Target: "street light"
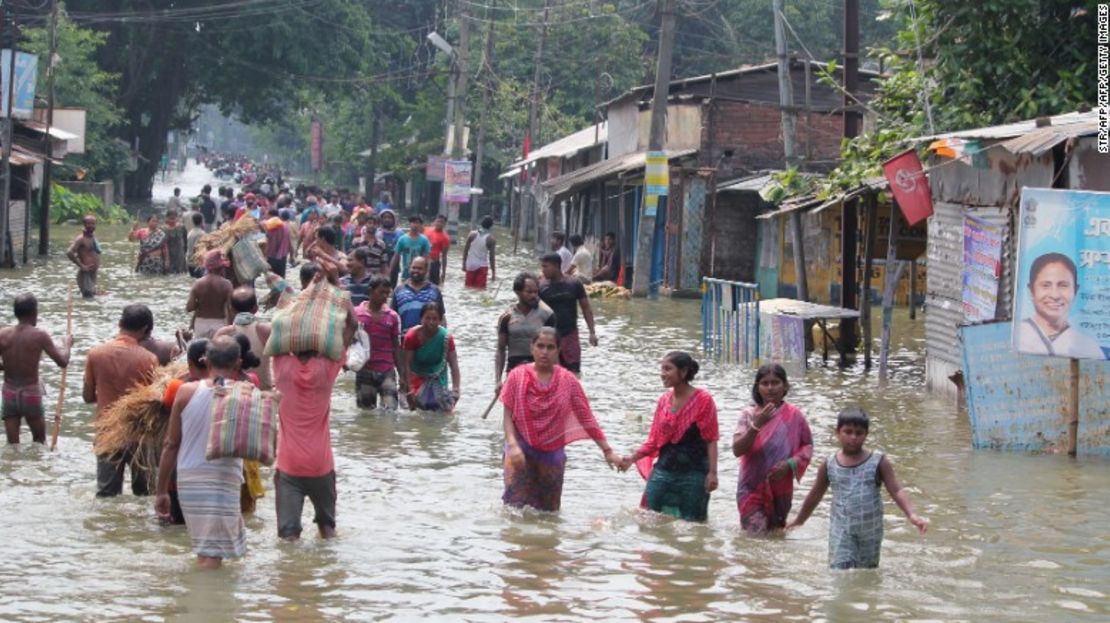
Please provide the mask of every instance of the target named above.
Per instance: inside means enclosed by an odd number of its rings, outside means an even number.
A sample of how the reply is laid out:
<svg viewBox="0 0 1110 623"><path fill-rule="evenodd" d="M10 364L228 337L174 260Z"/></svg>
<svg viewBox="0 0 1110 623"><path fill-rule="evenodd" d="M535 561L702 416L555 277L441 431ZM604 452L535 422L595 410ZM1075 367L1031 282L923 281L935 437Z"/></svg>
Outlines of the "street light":
<svg viewBox="0 0 1110 623"><path fill-rule="evenodd" d="M455 54L454 49L450 44L437 33L433 31L428 33L426 37L427 39L433 46L447 54L453 59Z"/></svg>

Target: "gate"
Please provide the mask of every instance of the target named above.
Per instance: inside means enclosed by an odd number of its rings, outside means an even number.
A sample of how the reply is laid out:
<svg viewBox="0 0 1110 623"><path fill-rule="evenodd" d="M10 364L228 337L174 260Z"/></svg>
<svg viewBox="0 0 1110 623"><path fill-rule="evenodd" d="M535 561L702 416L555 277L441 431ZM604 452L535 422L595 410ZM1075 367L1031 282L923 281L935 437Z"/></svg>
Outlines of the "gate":
<svg viewBox="0 0 1110 623"><path fill-rule="evenodd" d="M721 362L758 366L760 357L759 332L760 319L759 298L759 286L755 284L722 280L705 277L703 281L702 315L703 327L703 348L705 355L713 357L716 361Z"/></svg>

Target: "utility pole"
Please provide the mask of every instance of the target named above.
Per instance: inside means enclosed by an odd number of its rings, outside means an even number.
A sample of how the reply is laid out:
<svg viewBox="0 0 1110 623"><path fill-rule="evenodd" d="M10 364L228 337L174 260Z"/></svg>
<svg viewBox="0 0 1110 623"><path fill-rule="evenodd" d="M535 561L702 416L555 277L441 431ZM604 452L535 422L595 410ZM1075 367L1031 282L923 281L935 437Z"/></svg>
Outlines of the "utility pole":
<svg viewBox="0 0 1110 623"><path fill-rule="evenodd" d="M482 92L482 104L476 146L475 171L474 185L480 188L483 163L485 135L493 86L492 62L494 57L495 13L497 3L496 0L491 0L491 6L487 11L488 27L486 41L486 46L481 73L484 78ZM482 195L472 195L471 200L471 229L476 228L479 218L479 199Z"/></svg>
<svg viewBox="0 0 1110 623"><path fill-rule="evenodd" d="M858 136L860 128L860 114L854 97L858 90L859 50L859 0L844 0L844 92L843 137L849 139ZM856 275L857 261L858 199L853 199L843 203L841 215L841 263L842 284L840 306L849 309L857 309L857 282ZM857 322L853 319L843 319L840 324L840 344L842 353L855 351L857 339Z"/></svg>
<svg viewBox="0 0 1110 623"><path fill-rule="evenodd" d="M552 0L545 0L542 26L534 60L534 70L527 132L525 136L525 151L529 152L536 147L535 143L539 128L540 81L542 74L545 46L547 37L550 12ZM526 193L529 200L525 201L525 192L521 191L520 222L513 225L519 229L519 236L527 240L529 239L524 230L528 217L535 208L535 200L531 193Z"/></svg>
<svg viewBox="0 0 1110 623"><path fill-rule="evenodd" d="M789 168L796 166L796 120L792 88L791 71L787 51L783 18L783 0L773 0L774 26L777 59L785 166ZM802 219L799 211L793 211L789 217L792 239L793 257L798 300L808 301L808 288Z"/></svg>
<svg viewBox="0 0 1110 623"><path fill-rule="evenodd" d="M655 152L663 151L666 141L667 108L675 31L675 0L660 0L661 30L658 50L656 78L653 93L649 142L649 151ZM667 202L667 195L658 196L657 210L649 210L646 191L641 207L639 227L633 269L633 296L642 297L647 296L651 287L650 280L656 213L665 213Z"/></svg>
<svg viewBox="0 0 1110 623"><path fill-rule="evenodd" d="M53 125L53 118L55 102L55 59L57 48L58 0L52 0L49 33L49 54L47 66L47 106L46 119L47 127L46 158L43 170L43 185L40 196L39 235L38 252L40 256L46 255L49 249L50 211L52 195L52 160L53 156L52 141L49 133Z"/></svg>
<svg viewBox="0 0 1110 623"><path fill-rule="evenodd" d="M451 157L456 160L463 158L465 154L464 136L465 114L465 105L467 93L467 64L469 48L469 25L468 4L467 0L460 0L459 5L459 43L458 54L456 58L454 117L454 136ZM459 204L453 202L448 205L448 235L453 242L458 238Z"/></svg>
<svg viewBox="0 0 1110 623"><path fill-rule="evenodd" d="M9 266L7 260L11 182L11 173L10 160L12 149L13 122L12 115L14 100L16 45L18 38L18 30L15 6L11 5L10 48L7 88L3 96L7 104L3 130L2 161L0 165L0 219L0 266ZM11 261L14 266L15 250L13 247L11 255ZM0 15L0 23L4 17Z"/></svg>

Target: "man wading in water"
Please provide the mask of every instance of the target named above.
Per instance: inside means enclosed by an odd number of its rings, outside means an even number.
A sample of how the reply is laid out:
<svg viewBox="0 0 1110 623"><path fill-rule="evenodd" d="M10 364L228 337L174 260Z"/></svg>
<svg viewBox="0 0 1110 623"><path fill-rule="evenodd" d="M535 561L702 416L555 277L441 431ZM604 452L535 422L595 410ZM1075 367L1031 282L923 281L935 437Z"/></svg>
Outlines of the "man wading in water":
<svg viewBox="0 0 1110 623"><path fill-rule="evenodd" d="M84 230L73 242L67 252L67 256L79 269L76 279L79 290L84 298L93 298L96 294L96 281L100 260L101 248L94 235L96 227L96 218L91 215L86 215L83 220Z"/></svg>
<svg viewBox="0 0 1110 623"><path fill-rule="evenodd" d="M15 298L13 308L18 324L0 330L0 357L3 361L4 377L2 394L3 398L2 412L8 444L19 444L20 420L25 419L31 431L33 442L45 445L46 433L43 403L43 388L39 379L40 358L44 351L61 369L69 364L73 340L71 336L67 336L62 350L58 349L53 340L47 333L36 326L38 314L37 300L32 294L22 294Z"/></svg>
<svg viewBox="0 0 1110 623"><path fill-rule="evenodd" d="M191 288L185 310L194 313L193 324L194 339L201 338L211 339L217 331L228 324L228 302L233 289L232 283L222 275L228 264L220 250L214 249L205 254L204 265L207 274L196 281Z"/></svg>

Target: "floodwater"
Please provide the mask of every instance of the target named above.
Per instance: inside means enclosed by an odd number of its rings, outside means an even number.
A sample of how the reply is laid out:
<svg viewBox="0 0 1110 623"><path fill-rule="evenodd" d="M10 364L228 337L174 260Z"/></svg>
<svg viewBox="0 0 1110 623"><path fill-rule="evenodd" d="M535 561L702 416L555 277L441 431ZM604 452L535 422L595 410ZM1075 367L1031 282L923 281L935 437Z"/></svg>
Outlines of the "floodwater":
<svg viewBox="0 0 1110 623"><path fill-rule="evenodd" d="M187 277L143 278L129 272L133 251L121 228L103 228L105 297L74 303L75 360L68 376L61 438L54 454L28 443L0 451L0 525L5 544L0 566L0 620L507 620L892 620L1104 620L1110 612L1110 461L972 451L966 416L923 391L923 321L897 314L891 384L880 389L872 374L813 363L807 374L794 380L789 398L805 410L821 457L833 451L834 414L845 405L861 404L875 417L869 444L890 454L920 513L933 522L924 538L913 531L888 499L883 563L879 571L831 572L826 567L828 499L806 526L783 539L753 539L740 534L734 498L738 466L726 447L739 412L750 396L752 371L705 362L696 383L716 395L722 427L720 491L713 495L707 525L684 523L640 511L641 478L609 471L593 444L571 445L562 510L558 515L507 510L501 506L500 415L479 419L491 398L494 320L513 298L508 283L499 280L488 294L462 290L458 251L451 258L446 293L449 323L459 345L464 396L456 417L361 412L355 407L352 375L342 374L331 403L339 495L338 539L325 542L308 530L299 544L277 542L272 494L260 501L258 514L248 519L248 555L216 572L197 571L184 528L157 524L148 498L94 499L91 408L80 401L83 353L112 335L122 305L140 300L152 307L162 339L183 323ZM660 386L657 361L669 349L697 350L701 331L697 301L596 301L600 347L584 350L585 386L596 413L617 452L629 453L645 438ZM32 291L41 298L41 325L60 336L65 326L66 292L75 272L57 247L52 256L22 271L0 273L3 306L18 292ZM51 415L61 377L52 364L43 363ZM503 259L502 278L533 263L523 255ZM190 168L184 194L194 194L204 180L203 172ZM54 228L58 248L78 232L75 225ZM814 479L812 469L795 495L795 510Z"/></svg>

